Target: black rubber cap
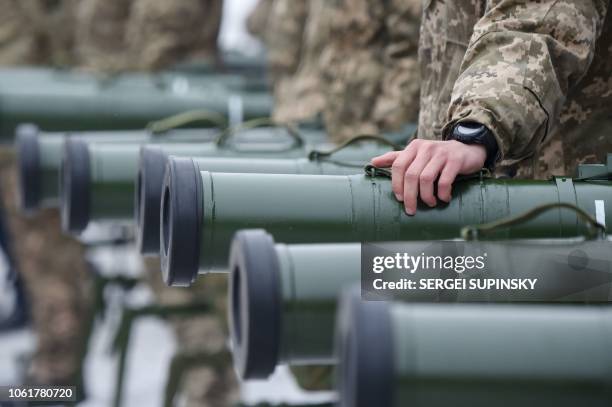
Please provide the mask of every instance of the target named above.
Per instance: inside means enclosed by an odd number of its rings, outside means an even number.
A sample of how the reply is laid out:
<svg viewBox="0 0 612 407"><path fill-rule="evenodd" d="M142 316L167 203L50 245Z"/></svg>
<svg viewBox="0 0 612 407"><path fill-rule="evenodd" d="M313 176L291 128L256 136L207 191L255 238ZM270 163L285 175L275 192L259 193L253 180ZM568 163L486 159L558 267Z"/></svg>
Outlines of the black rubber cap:
<svg viewBox="0 0 612 407"><path fill-rule="evenodd" d="M202 217L202 188L200 174L192 160L188 158L169 157L166 167L162 191L160 218L160 249L162 276L166 284L170 286L190 286L198 275L199 261L199 252Z"/></svg>
<svg viewBox="0 0 612 407"><path fill-rule="evenodd" d="M362 301L359 288L350 290L342 296L337 319L337 334L336 341L339 364L337 369L339 402L339 407L392 407L394 398L393 390L394 386L393 342L390 315L388 306L385 302L377 301Z"/></svg>
<svg viewBox="0 0 612 407"><path fill-rule="evenodd" d="M18 183L19 195L19 205L22 211L29 213L40 208L41 200L41 175L39 144L39 128L32 124L20 124L16 129L15 148L17 155Z"/></svg>
<svg viewBox="0 0 612 407"><path fill-rule="evenodd" d="M137 228L137 245L141 253L145 255L159 255L160 251L160 216L162 193L162 187L164 180L164 176L168 157L160 147L143 147L141 151L135 198L135 217Z"/></svg>
<svg viewBox="0 0 612 407"><path fill-rule="evenodd" d="M273 373L279 361L281 312L280 273L278 259L273 238L262 229L238 231L233 239L230 252L229 313L228 314L234 366L239 378L250 379L266 378Z"/></svg>
<svg viewBox="0 0 612 407"><path fill-rule="evenodd" d="M90 219L90 188L91 184L90 161L89 150L86 142L80 139L70 137L65 141L64 148L64 154L62 159L60 179L60 202L62 227L64 231L74 234L80 234L87 226Z"/></svg>

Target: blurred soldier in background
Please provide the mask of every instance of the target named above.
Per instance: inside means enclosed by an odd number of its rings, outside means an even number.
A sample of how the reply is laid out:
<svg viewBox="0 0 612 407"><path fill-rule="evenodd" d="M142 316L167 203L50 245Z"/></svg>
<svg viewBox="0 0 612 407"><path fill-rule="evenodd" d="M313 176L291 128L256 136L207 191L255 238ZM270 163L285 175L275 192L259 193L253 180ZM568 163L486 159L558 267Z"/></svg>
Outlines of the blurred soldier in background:
<svg viewBox="0 0 612 407"><path fill-rule="evenodd" d="M0 6L3 10L0 14L0 63L3 65L28 64L34 64L38 62L40 58L37 48L37 30L33 29L32 18L25 13L23 7L26 1L12 0L0 0Z"/></svg>
<svg viewBox="0 0 612 407"><path fill-rule="evenodd" d="M31 64L44 64L61 66L69 64L73 61L73 31L76 0L0 0L2 11L0 18L0 64L4 65Z"/></svg>
<svg viewBox="0 0 612 407"><path fill-rule="evenodd" d="M27 373L27 381L38 384L71 385L80 384L81 367L79 361L80 355L84 348L84 332L82 328L89 309L88 280L83 247L75 240L62 236L58 211L46 210L32 217L24 218L18 211L14 152L8 147L2 147L0 153L0 187L5 205L18 269L24 279L30 303L33 325L37 338L37 347ZM73 61L73 36L75 1L1 0L2 10L0 28L0 65L42 64L51 65L66 65Z"/></svg>
<svg viewBox="0 0 612 407"><path fill-rule="evenodd" d="M380 2L376 0L299 0L261 0L249 18L249 28L268 46L270 68L274 74L275 120L280 122L307 121L322 115L328 133L332 140L340 142L358 134L398 130L417 119L419 98L419 69L417 58L421 5L421 0ZM331 387L331 369L324 367L291 367L299 385L308 390L320 390Z"/></svg>
<svg viewBox="0 0 612 407"><path fill-rule="evenodd" d="M127 24L133 0L81 0L77 10L76 29L76 49L78 65L83 68L108 72L119 71L126 68L127 46L126 34Z"/></svg>
<svg viewBox="0 0 612 407"><path fill-rule="evenodd" d="M393 166L393 188L399 200L403 200L408 213L415 213L417 196L430 206L451 199L451 187L456 175L474 172L486 165L504 175L539 178L573 173L579 163L605 162L605 153L612 151L612 108L612 26L608 0L588 1L575 0L528 2L513 0L485 1L464 0L453 2L429 1L424 11L420 48L422 80L418 137L423 140L408 147L403 152L388 154L372 161L379 166ZM485 129L480 134L483 143L462 143L454 139L458 122ZM436 198L433 194L433 183L438 177Z"/></svg>
<svg viewBox="0 0 612 407"><path fill-rule="evenodd" d="M332 16L332 25L329 42L320 58L320 66L326 103L323 113L326 126L333 140L341 141L361 133L377 134L381 132L398 130L406 124L417 121L419 93L419 72L417 58L421 5L421 0L398 0L383 2L372 0L338 0L330 3L335 5L327 14Z"/></svg>
<svg viewBox="0 0 612 407"><path fill-rule="evenodd" d="M330 35L331 20L333 17L330 13L330 2L326 0L311 0L307 2L306 13L302 16L303 28L300 37L294 36L300 46L295 46L295 50L299 50L299 54L294 55L292 70L286 75L275 83L275 102L274 119L280 122L296 122L310 120L321 114L325 106L325 95L321 87L320 56L326 44L331 40ZM281 32L271 32L271 35L282 36ZM285 48L290 49L289 44L284 44ZM288 1L276 0L280 3L285 3ZM271 42L270 47L274 48L275 44ZM279 18L275 14L273 18Z"/></svg>
<svg viewBox="0 0 612 407"><path fill-rule="evenodd" d="M136 69L158 70L190 58L217 57L217 38L221 20L222 0L177 0L172 2L156 0L75 0L55 1L33 0L0 0L3 12L0 18L0 65L20 64L63 65L73 63L80 67L106 72ZM90 304L89 276L84 257L84 248L76 241L60 234L61 228L57 211L47 210L27 219L20 215L16 206L16 184L13 152L3 147L0 157L0 181L9 216L19 266L27 285L38 344L29 373L29 381L39 384L75 385L80 383L79 356L86 345L83 328ZM230 405L227 401L235 396L233 374L229 360L221 371L205 367L193 370L184 380L187 406ZM203 345L210 351L225 349L224 334L217 315L176 323L179 349L193 349ZM195 288L178 297L163 290L154 289L162 303L189 302L201 296L212 299L212 294ZM158 264L149 267L156 286L162 283ZM225 295L223 284L208 284L209 291ZM218 313L226 317L223 308Z"/></svg>
<svg viewBox="0 0 612 407"><path fill-rule="evenodd" d="M221 21L223 4L222 0L83 0L80 7L79 32L84 33L76 39L83 65L96 70L113 72L131 69L154 71L167 68L179 62L200 59L216 60L218 54L217 42ZM190 370L182 380L183 397L186 406L212 406L231 405L237 396L236 385L229 355L226 351L224 324L225 310L223 301L213 301L220 308L211 315L196 317L182 317L171 320L178 342L177 350L181 352L206 351L225 359L226 363L210 363ZM145 259L146 278L159 303L163 305L175 305L192 303L202 299L224 298L226 291L224 279L211 277L189 289L171 288L165 286L161 278L159 259Z"/></svg>
<svg viewBox="0 0 612 407"><path fill-rule="evenodd" d="M263 42L265 42L265 38L264 38L267 27L268 22L274 0L260 0L252 11L247 18L246 25L249 33Z"/></svg>
<svg viewBox="0 0 612 407"><path fill-rule="evenodd" d="M127 43L130 55L133 60L129 63L138 69L155 70L166 68L178 62L207 58L217 59L217 42L221 19L223 5L222 0L175 0L171 1L157 0L134 0L127 29Z"/></svg>
<svg viewBox="0 0 612 407"><path fill-rule="evenodd" d="M282 122L308 120L322 114L328 132L333 141L341 141L358 134L399 130L407 123L416 121L418 113L419 89L419 70L417 58L421 5L420 0L382 2L376 1L337 0L333 1L311 0L303 8L302 1L274 0L271 6L260 3L252 17L253 22L264 20L258 17L267 6L271 8L264 33L260 34L269 49L271 66L275 74L275 119Z"/></svg>
<svg viewBox="0 0 612 407"><path fill-rule="evenodd" d="M103 71L118 71L130 69L155 70L166 68L174 64L192 59L215 59L217 55L217 41L223 4L221 0L177 0L173 1L151 0L81 0L79 7L79 17L77 21L77 47L80 64L85 67Z"/></svg>

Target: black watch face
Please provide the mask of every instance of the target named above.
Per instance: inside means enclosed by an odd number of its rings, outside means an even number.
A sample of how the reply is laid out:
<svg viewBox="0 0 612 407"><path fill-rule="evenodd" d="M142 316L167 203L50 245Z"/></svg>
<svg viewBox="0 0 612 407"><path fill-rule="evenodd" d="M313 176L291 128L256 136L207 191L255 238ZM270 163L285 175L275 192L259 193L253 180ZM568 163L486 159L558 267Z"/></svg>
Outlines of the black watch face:
<svg viewBox="0 0 612 407"><path fill-rule="evenodd" d="M483 131L484 127L483 125L476 123L461 123L456 126L455 130L455 134L460 137L464 137L471 138L479 134Z"/></svg>

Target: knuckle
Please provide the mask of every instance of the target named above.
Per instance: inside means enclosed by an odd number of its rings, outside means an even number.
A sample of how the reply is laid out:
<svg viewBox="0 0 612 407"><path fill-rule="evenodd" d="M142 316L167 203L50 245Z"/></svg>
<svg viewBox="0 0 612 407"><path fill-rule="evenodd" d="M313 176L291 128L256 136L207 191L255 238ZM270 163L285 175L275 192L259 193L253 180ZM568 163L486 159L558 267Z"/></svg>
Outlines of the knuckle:
<svg viewBox="0 0 612 407"><path fill-rule="evenodd" d="M446 178L440 178L438 181L438 188L441 189L445 189L450 188L450 187L452 183L450 179Z"/></svg>
<svg viewBox="0 0 612 407"><path fill-rule="evenodd" d="M405 177L406 179L411 181L415 181L419 179L419 174L412 170L408 170L407 172L406 170Z"/></svg>
<svg viewBox="0 0 612 407"><path fill-rule="evenodd" d="M432 152L436 147L434 143L430 141L426 141L420 145L420 151L427 152Z"/></svg>
<svg viewBox="0 0 612 407"><path fill-rule="evenodd" d="M446 161L449 157L449 153L448 149L444 148L437 148L434 154L433 159L440 160L444 160Z"/></svg>
<svg viewBox="0 0 612 407"><path fill-rule="evenodd" d="M397 160L396 161L392 163L391 168L392 171L395 172L399 170L401 170L401 163L398 163Z"/></svg>
<svg viewBox="0 0 612 407"><path fill-rule="evenodd" d="M420 139L416 138L418 139L413 139L408 145L406 148L406 149L410 147L410 146L417 147L422 144L424 140Z"/></svg>
<svg viewBox="0 0 612 407"><path fill-rule="evenodd" d="M432 183L434 180L434 175L430 173L423 173L420 175L420 179L421 183Z"/></svg>

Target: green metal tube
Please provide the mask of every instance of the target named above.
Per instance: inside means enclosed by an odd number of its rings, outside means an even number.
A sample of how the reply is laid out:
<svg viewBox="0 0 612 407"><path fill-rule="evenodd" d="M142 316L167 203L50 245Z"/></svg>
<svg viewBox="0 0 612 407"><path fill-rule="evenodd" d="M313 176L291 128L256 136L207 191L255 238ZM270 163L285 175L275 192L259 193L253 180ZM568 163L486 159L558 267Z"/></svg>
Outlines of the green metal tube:
<svg viewBox="0 0 612 407"><path fill-rule="evenodd" d="M200 170L212 172L241 173L298 174L316 174L329 175L354 174L359 173L370 158L388 151L388 147L369 144L348 147L335 154L333 160L307 158L311 146L289 149L277 144L269 146L262 144L233 148L219 149L209 145L170 144L163 146L146 146L141 152L135 202L137 231L137 244L142 254L159 255L160 206L164 171L170 155L194 157L194 161ZM333 146L320 145L318 148L328 149ZM245 161L244 157L252 157Z"/></svg>
<svg viewBox="0 0 612 407"><path fill-rule="evenodd" d="M361 273L361 243L299 244L288 245L274 242L274 238L263 230L243 230L236 233L231 245L229 265L230 275L228 316L235 368L242 379L267 378L278 364L302 365L331 364L336 362L333 346L333 336L338 296L344 288L360 284L366 290ZM611 258L606 262L605 256L612 254L612 240L578 241L574 239L504 241L462 242L461 254L465 256L488 254L486 270L456 274L453 278L469 280L473 279L538 278L539 286L532 291L476 290L400 290L393 296L408 302L540 302L589 303L610 301ZM415 241L398 243L402 251L417 255L421 253L456 256L456 245L440 251L440 245L432 246L432 242ZM599 273L594 279L579 265L567 260L570 253L578 253L605 268L590 273ZM451 279L441 269L426 270L428 279ZM604 279L601 274L608 274L607 284Z"/></svg>
<svg viewBox="0 0 612 407"><path fill-rule="evenodd" d="M20 204L22 211L30 213L42 208L57 207L59 203L59 175L65 140L69 138L98 143L138 143L155 141L167 138L170 141L199 140L203 141L212 140L216 130L210 129L194 129L172 130L159 135L153 135L143 130L121 131L103 131L68 133L63 132L53 133L43 132L36 126L32 124L23 124L18 126L16 133L15 147L18 165L18 181Z"/></svg>
<svg viewBox="0 0 612 407"><path fill-rule="evenodd" d="M596 201L603 201L606 218L612 217L612 181L587 182L561 177L548 181L534 181L480 178L455 182L451 203L432 208L420 203L416 216L406 215L401 204L393 196L390 179L365 175L341 176L246 174L235 174L200 172L191 160L177 160L169 162L163 188L161 238L162 271L167 284L189 285L199 273L226 272L230 241L236 230L244 228L265 228L280 241L290 243L380 241L423 240L449 239L459 237L460 228L467 224L478 224L518 214L545 203L571 202L595 217ZM575 215L559 208L522 225L507 229L501 236L508 238L543 238L575 236L583 231Z"/></svg>
<svg viewBox="0 0 612 407"><path fill-rule="evenodd" d="M62 223L64 230L73 233L79 233L85 229L90 221L129 221L134 219L135 209L135 201L140 149L146 142L129 144L95 143L87 143L82 140L68 140L66 144L60 187ZM306 156L313 148L301 143L278 143L241 142L251 130L239 135L230 143L204 143L168 144L167 150L179 150L202 157L266 157L292 155ZM366 160L373 156L388 151L388 147L366 145L362 147L350 147L336 154L339 159L346 158ZM348 167L344 164L330 164L311 165L311 170L326 171L335 174L355 173L360 170L355 167ZM251 167L253 171L274 172L274 168L265 170L268 163L258 160L259 165ZM212 164L217 169L230 170L226 164L219 162ZM164 176L159 176L156 182L160 191ZM255 139L266 140L265 134L260 133ZM159 209L154 215L159 217ZM156 239L160 238L157 230Z"/></svg>
<svg viewBox="0 0 612 407"><path fill-rule="evenodd" d="M59 78L55 78L50 74L45 78L27 80L28 76L23 75L23 80L3 80L0 72L0 141L11 141L18 124L26 122L35 124L46 131L75 131L140 129L151 121L189 110L206 109L222 114L233 122L240 122L246 119L269 116L272 108L272 97L267 93L259 93L235 92L214 84L205 85L191 82L187 79L179 80L179 87L174 80L167 86L162 86L154 79L132 79L128 76L104 82L92 76L80 75L76 80L58 73Z"/></svg>
<svg viewBox="0 0 612 407"><path fill-rule="evenodd" d="M612 310L608 307L534 306L491 305L487 306L425 304L379 303L363 302L355 295L344 299L338 318L338 353L340 360L338 380L340 406L347 407L376 405L381 407L420 406L434 407L451 405L461 407L538 405L543 406L567 407L579 405L599 407L612 405L612 360L609 349L612 338Z"/></svg>
<svg viewBox="0 0 612 407"><path fill-rule="evenodd" d="M135 188L138 172L140 148L152 142L158 148L187 152L204 155L242 154L246 156L251 156L248 149L242 150L241 146L244 139L249 139L248 145L257 151L261 142L270 142L270 136L262 133L260 129L254 129L256 135L249 135L250 130L235 136L231 143L220 145L216 142L211 142L211 133L189 133L185 136L163 133L164 136L152 136L148 135L137 142L127 143L89 143L86 138L64 140L60 180L60 201L62 224L65 231L72 233L81 233L92 220L101 221L128 221L133 219ZM287 147L278 148L278 143L271 143L273 151L287 151ZM296 149L305 155L302 146ZM193 142L196 140L210 140L207 142Z"/></svg>

